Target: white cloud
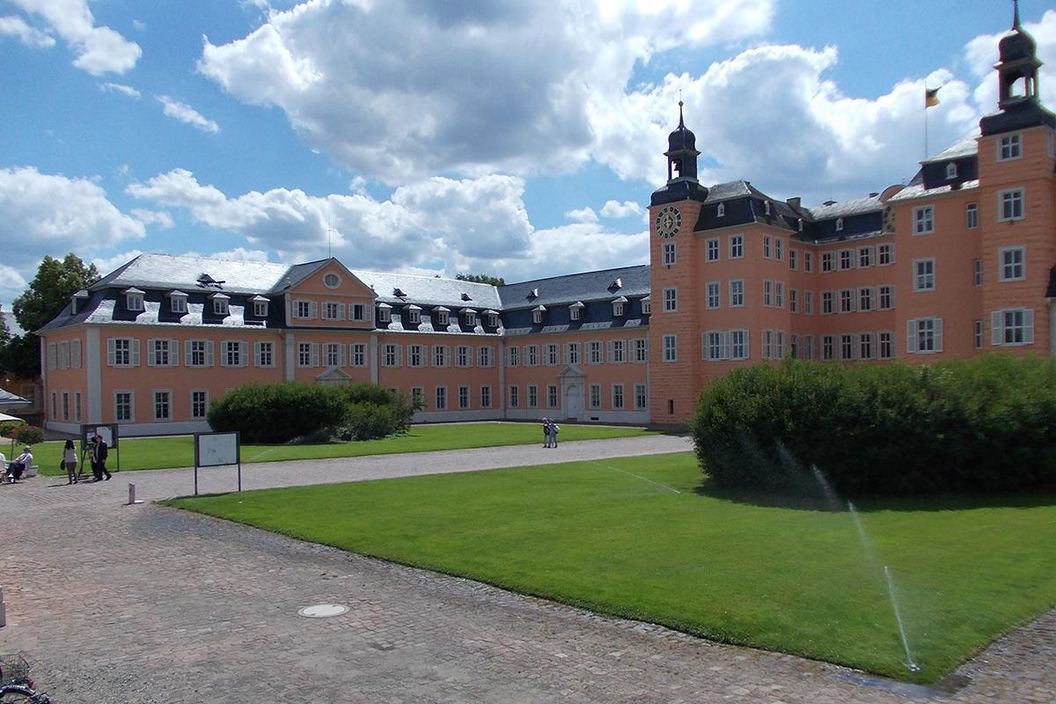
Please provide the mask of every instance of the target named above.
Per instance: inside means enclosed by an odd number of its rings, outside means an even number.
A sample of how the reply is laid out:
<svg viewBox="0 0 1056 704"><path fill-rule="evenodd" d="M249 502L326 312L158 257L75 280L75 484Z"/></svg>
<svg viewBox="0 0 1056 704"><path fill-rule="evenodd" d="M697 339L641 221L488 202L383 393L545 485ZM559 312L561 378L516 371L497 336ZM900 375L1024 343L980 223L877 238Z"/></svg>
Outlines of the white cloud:
<svg viewBox="0 0 1056 704"><path fill-rule="evenodd" d="M609 200L603 206L601 210L601 215L608 218L623 218L643 215L644 211L641 205L632 201L619 202L614 200Z"/></svg>
<svg viewBox="0 0 1056 704"><path fill-rule="evenodd" d="M593 209L589 207L579 208L565 213L565 216L571 221L581 223L586 223L597 222L598 218L597 215Z"/></svg>
<svg viewBox="0 0 1056 704"><path fill-rule="evenodd" d="M24 278L31 278L44 254L63 254L72 250L84 258L89 258L93 253L125 240L142 238L145 233L144 223L119 211L107 198L102 188L86 178L73 179L60 175L43 174L32 167L0 168L0 211L5 215L0 220L0 248L4 253L5 265L12 268ZM5 286L14 286L12 277ZM0 285L0 295L4 295Z"/></svg>
<svg viewBox="0 0 1056 704"><path fill-rule="evenodd" d="M160 95L155 97L163 106L163 111L165 115L206 132L215 133L220 131L219 125L215 122L206 118L189 106L166 95Z"/></svg>
<svg viewBox="0 0 1056 704"><path fill-rule="evenodd" d="M137 99L141 97L141 93L136 89L127 85L109 82L99 84L101 89L107 92L114 92L122 94L128 97Z"/></svg>
<svg viewBox="0 0 1056 704"><path fill-rule="evenodd" d="M216 46L206 39L198 69L245 103L280 107L305 142L356 171L394 184L439 171L477 176L496 171L517 174L573 170L588 158L593 138L589 107L595 94L620 97L637 62L646 62L655 52L674 47L734 42L758 35L769 26L774 0L677 0L670 2L598 2L598 6L579 0L471 4L392 2L322 2L303 4L286 11L271 10L265 23L246 37Z"/></svg>
<svg viewBox="0 0 1056 704"><path fill-rule="evenodd" d="M46 48L54 46L56 40L48 34L29 25L21 18L14 16L2 16L0 20L0 35L15 36L25 45L32 48Z"/></svg>
<svg viewBox="0 0 1056 704"><path fill-rule="evenodd" d="M107 73L123 73L134 67L142 53L141 48L109 27L95 25L94 19L86 0L10 0L26 12L41 17L77 54L73 65L93 75L101 75Z"/></svg>
<svg viewBox="0 0 1056 704"><path fill-rule="evenodd" d="M131 209L131 214L134 218L145 225L157 225L163 229L171 229L175 226L171 215L163 211L153 211L142 209Z"/></svg>
<svg viewBox="0 0 1056 704"><path fill-rule="evenodd" d="M17 328L17 324L12 315L12 303L15 298L22 294L28 285L28 281L21 272L5 264L0 264L0 306L7 319L9 331L18 334Z"/></svg>
<svg viewBox="0 0 1056 704"><path fill-rule="evenodd" d="M964 58L974 76L978 81L973 93L975 104L982 106L986 112L993 111L998 99L998 82L993 68L998 56L998 44L1005 31L994 34L982 35L974 39L965 47ZM1047 10L1038 23L1023 22L1023 29L1033 36L1037 45L1037 56L1044 63L1039 71L1039 83L1045 96L1045 86L1049 87L1048 95L1052 95L1051 88L1056 80L1056 10ZM940 92L940 101L945 96Z"/></svg>

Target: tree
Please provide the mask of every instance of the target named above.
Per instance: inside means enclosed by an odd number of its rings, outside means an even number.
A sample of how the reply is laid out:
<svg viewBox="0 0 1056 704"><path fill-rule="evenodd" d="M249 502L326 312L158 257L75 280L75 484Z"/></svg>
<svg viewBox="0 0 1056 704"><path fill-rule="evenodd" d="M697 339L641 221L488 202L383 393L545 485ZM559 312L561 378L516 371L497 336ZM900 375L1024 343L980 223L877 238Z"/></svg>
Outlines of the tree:
<svg viewBox="0 0 1056 704"><path fill-rule="evenodd" d="M0 368L12 375L25 378L32 378L40 375L40 359L39 342L33 332L41 328L57 316L69 302L74 293L89 286L99 280L99 274L94 264L86 266L82 260L73 253L69 253L61 261L49 256L45 257L38 268L37 274L25 292L13 301L14 317L26 333L21 336L10 336L0 344Z"/></svg>
<svg viewBox="0 0 1056 704"><path fill-rule="evenodd" d="M504 278L485 274L458 273L455 278L458 280L479 283L489 284L493 286L505 286Z"/></svg>

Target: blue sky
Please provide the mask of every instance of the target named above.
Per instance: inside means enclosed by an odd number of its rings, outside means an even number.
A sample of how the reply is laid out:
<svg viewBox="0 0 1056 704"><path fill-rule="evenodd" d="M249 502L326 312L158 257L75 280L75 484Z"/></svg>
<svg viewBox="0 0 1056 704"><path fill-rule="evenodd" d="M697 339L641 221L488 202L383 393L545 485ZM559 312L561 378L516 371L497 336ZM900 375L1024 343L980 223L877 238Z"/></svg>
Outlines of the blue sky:
<svg viewBox="0 0 1056 704"><path fill-rule="evenodd" d="M8 308L45 256L73 251L107 271L143 251L158 251L297 262L333 254L354 268L448 274L484 271L515 280L646 262L648 195L665 178L664 137L676 124L680 91L702 155L701 177L706 183L745 178L774 197L802 196L806 205L863 195L912 177L923 150L922 87L943 85L940 106L928 112L931 153L969 134L996 102L996 40L1011 25L1011 3L1004 0L854 0L677 0L452 2L425 0L272 1L260 0L0 0L0 216L0 304ZM1043 96L1056 84L1056 12L1047 0L1022 0L1020 13L1046 64L1040 83Z"/></svg>

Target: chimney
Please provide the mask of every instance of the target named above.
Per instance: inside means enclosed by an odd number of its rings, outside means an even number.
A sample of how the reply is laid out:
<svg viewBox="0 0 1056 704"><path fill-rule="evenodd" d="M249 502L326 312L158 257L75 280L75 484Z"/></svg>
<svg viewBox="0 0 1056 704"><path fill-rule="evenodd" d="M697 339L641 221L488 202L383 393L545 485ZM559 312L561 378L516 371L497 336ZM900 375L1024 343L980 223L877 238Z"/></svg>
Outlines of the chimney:
<svg viewBox="0 0 1056 704"><path fill-rule="evenodd" d="M787 204L794 209L799 209L801 206L801 197L793 197L785 200Z"/></svg>

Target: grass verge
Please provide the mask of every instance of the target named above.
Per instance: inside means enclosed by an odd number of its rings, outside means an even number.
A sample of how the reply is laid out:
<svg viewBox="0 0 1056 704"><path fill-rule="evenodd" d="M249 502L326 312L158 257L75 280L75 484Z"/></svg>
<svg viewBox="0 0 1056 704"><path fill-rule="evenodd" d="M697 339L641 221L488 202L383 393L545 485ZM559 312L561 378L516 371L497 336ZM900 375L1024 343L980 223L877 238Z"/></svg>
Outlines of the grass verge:
<svg viewBox="0 0 1056 704"><path fill-rule="evenodd" d="M351 551L470 578L600 612L657 623L713 639L826 660L909 681L933 682L1004 632L1056 605L1056 495L986 499L887 500L858 506L872 547L864 548L849 513L754 501L753 497L710 496L691 453L277 490L171 500L170 504ZM916 676L908 671L883 577L883 564L891 567L914 657L923 669Z"/></svg>

